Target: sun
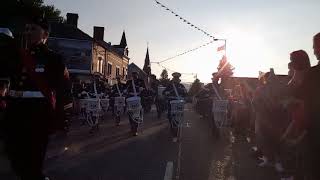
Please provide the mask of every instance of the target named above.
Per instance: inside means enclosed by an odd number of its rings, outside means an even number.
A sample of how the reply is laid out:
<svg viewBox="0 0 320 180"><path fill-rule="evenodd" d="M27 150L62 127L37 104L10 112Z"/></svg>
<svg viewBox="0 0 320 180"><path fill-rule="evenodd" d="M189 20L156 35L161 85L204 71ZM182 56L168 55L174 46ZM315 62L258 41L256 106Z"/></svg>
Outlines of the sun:
<svg viewBox="0 0 320 180"><path fill-rule="evenodd" d="M226 51L229 62L235 67L234 76L249 77L257 77L259 71L263 70L269 65L268 62L262 61L264 59L271 55L269 55L265 52L268 52L268 48L264 40L263 36L258 33L257 31L245 29L246 30L237 30L233 29L232 32L229 32L227 40L227 51Z"/></svg>

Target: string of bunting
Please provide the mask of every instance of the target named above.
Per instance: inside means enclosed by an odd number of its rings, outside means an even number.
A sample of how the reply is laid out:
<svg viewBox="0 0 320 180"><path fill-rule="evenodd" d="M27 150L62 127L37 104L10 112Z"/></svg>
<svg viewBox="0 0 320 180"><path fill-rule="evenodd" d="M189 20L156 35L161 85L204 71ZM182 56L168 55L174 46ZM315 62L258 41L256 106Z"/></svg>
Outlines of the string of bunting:
<svg viewBox="0 0 320 180"><path fill-rule="evenodd" d="M213 43L215 41L211 41L209 42L208 42L204 44L202 44L202 45L195 48L191 49L188 50L183 52L171 57L165 59L157 62L151 62L154 63L159 63L157 64L163 63L167 61L171 60L180 56L182 56L186 54L190 53L204 47L209 45Z"/></svg>
<svg viewBox="0 0 320 180"><path fill-rule="evenodd" d="M166 6L157 0L154 0L157 4L158 5L160 6L167 11L168 11L174 15L174 16L178 18L185 23L191 27L199 31L205 35L211 38L214 38L214 36L209 33L201 28L200 28L184 18Z"/></svg>
<svg viewBox="0 0 320 180"><path fill-rule="evenodd" d="M161 63L156 63L156 64L165 69L168 71L173 72L178 72L178 71L173 70L168 68L167 67L160 64ZM196 73L183 73L179 72L180 73L180 74L185 75L196 75Z"/></svg>

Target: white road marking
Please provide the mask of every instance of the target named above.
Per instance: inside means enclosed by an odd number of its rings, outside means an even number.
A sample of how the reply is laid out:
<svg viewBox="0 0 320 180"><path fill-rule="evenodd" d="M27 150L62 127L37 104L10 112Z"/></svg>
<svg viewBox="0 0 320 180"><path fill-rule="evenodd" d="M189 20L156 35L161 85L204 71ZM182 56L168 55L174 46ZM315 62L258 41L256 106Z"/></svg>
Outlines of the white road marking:
<svg viewBox="0 0 320 180"><path fill-rule="evenodd" d="M164 180L173 180L173 162L169 161L170 162L167 162L166 170L165 173Z"/></svg>

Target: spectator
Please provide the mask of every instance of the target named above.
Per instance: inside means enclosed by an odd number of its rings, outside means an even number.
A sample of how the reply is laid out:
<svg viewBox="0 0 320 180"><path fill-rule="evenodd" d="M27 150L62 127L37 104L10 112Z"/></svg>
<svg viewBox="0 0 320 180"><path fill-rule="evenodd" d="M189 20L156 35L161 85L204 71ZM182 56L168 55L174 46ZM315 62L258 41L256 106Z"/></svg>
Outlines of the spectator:
<svg viewBox="0 0 320 180"><path fill-rule="evenodd" d="M284 146L289 145L294 145L295 148L298 148L297 151L298 156L291 158L287 158L286 154L291 154L287 152L293 148L284 148L284 159L293 159L298 158L299 164L297 167L292 167L292 163L286 163L288 168L294 168L299 171L301 175L295 174L298 179L303 177L303 173L300 172L304 172L303 167L299 166L303 164L303 149L301 149L301 142L305 135L306 134L305 127L306 122L303 101L300 99L294 98L294 94L303 82L306 73L311 67L309 58L306 52L302 50L298 50L300 51L295 51L290 54L290 59L292 61L288 64L291 64L293 75L291 79L288 84L288 96L289 94L287 105L287 110L289 114L289 118L288 119L292 121L289 123L288 127L282 136L280 140L286 142ZM285 160L282 161L285 162Z"/></svg>
<svg viewBox="0 0 320 180"><path fill-rule="evenodd" d="M256 136L258 147L262 151L263 155L262 161L258 166L264 167L271 164L269 163L274 163L276 169L283 169L279 163L279 140L281 135L283 124L285 123L286 115L284 109L280 106L280 102L282 94L283 89L282 85L278 80L272 69L271 69L269 73L266 73L262 80L263 84L258 88L254 98L253 103L255 109L256 117Z"/></svg>
<svg viewBox="0 0 320 180"><path fill-rule="evenodd" d="M307 161L308 161L306 169L308 170L307 174L309 179L316 180L320 179L320 172L318 166L319 161L320 163L320 140L319 142L320 136L320 115L319 111L320 103L320 94L319 96L320 88L320 66L319 64L309 69L305 76L299 91L298 92L298 96L302 98L305 106L307 122L306 123L306 128L307 132L306 137L306 145L308 158ZM320 58L320 32L314 36L313 41L314 53L318 61Z"/></svg>

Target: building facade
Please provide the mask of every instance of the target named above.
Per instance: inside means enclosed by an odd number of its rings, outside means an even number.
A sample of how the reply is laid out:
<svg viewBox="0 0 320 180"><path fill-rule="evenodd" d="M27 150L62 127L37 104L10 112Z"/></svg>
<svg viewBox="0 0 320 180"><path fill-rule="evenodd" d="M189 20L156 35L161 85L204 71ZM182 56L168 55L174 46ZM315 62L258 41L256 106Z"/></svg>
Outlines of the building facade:
<svg viewBox="0 0 320 180"><path fill-rule="evenodd" d="M111 43L108 43L103 40L105 38L103 37L104 31L104 27L94 27L94 32L93 39L94 37L93 50L93 62L92 71L100 74L105 77L109 84L112 85L116 82L116 77L119 76L124 83L127 79L128 70L128 66L130 58L128 56L128 50L126 41L125 32L123 33L121 41L119 45L111 45Z"/></svg>
<svg viewBox="0 0 320 180"><path fill-rule="evenodd" d="M80 80L89 81L93 74L99 76L111 85L116 81L116 76L121 76L122 81L126 81L129 61L127 43L124 31L123 33L121 41L119 45L113 45L104 41L104 27L94 27L94 32L92 37L82 31L77 27L78 23L78 14L67 13L67 23L55 23L51 24L51 32L48 40L48 44L50 48L64 56L66 66L74 80Z"/></svg>

